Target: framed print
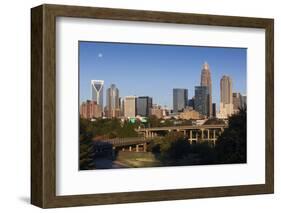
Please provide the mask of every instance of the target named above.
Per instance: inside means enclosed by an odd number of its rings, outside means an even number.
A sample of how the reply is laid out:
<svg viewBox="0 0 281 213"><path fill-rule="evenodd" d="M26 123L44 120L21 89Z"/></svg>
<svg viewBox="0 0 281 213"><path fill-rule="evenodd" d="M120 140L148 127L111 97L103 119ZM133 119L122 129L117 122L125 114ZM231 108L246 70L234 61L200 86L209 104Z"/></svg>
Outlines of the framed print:
<svg viewBox="0 0 281 213"><path fill-rule="evenodd" d="M274 23L273 19L192 14L58 5L42 5L31 9L31 113L31 203L42 208L155 201L274 193Z"/></svg>

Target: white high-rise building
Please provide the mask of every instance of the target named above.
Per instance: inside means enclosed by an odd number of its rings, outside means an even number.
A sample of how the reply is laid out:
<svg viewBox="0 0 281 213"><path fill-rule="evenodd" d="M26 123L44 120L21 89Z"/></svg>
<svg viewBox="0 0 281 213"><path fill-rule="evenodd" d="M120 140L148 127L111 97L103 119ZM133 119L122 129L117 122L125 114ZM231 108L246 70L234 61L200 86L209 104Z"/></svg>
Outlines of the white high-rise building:
<svg viewBox="0 0 281 213"><path fill-rule="evenodd" d="M124 116L128 118L134 118L136 115L136 97L134 96L126 96L124 100Z"/></svg>
<svg viewBox="0 0 281 213"><path fill-rule="evenodd" d="M92 99L94 102L95 100L97 104L101 106L101 109L103 109L103 93L104 81L102 80L91 80L91 89Z"/></svg>

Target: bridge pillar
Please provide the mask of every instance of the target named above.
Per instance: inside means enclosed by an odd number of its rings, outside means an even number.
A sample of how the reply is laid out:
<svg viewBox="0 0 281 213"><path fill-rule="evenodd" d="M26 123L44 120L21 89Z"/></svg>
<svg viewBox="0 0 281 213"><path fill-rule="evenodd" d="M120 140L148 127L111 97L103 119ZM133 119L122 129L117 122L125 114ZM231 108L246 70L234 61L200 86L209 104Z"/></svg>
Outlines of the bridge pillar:
<svg viewBox="0 0 281 213"><path fill-rule="evenodd" d="M131 153L132 150L132 146L129 146L129 150Z"/></svg>
<svg viewBox="0 0 281 213"><path fill-rule="evenodd" d="M203 141L204 137L204 129L201 129L201 138Z"/></svg>
<svg viewBox="0 0 281 213"><path fill-rule="evenodd" d="M143 146L143 151L146 152L147 152L147 143L144 143Z"/></svg>
<svg viewBox="0 0 281 213"><path fill-rule="evenodd" d="M149 134L148 136L148 131L146 129L145 133L145 137L148 138Z"/></svg>
<svg viewBox="0 0 281 213"><path fill-rule="evenodd" d="M136 152L139 152L139 145L136 145Z"/></svg>
<svg viewBox="0 0 281 213"><path fill-rule="evenodd" d="M193 140L193 134L192 130L190 130L190 134L189 139L190 144L192 144Z"/></svg>
<svg viewBox="0 0 281 213"><path fill-rule="evenodd" d="M207 133L208 142L210 139L210 130L208 128Z"/></svg>

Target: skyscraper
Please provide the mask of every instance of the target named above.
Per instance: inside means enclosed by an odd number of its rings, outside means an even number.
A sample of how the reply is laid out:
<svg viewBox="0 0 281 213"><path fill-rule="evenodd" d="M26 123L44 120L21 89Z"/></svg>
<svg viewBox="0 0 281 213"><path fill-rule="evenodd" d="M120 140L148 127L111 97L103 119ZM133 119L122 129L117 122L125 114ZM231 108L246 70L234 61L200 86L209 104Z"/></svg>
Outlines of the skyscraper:
<svg viewBox="0 0 281 213"><path fill-rule="evenodd" d="M201 115L208 116L209 114L209 88L206 86L196 86L195 89L195 101L194 99L195 110L201 114Z"/></svg>
<svg viewBox="0 0 281 213"><path fill-rule="evenodd" d="M91 87L92 97L92 101L94 101L99 105L101 106L101 109L103 109L103 91L104 81L102 80L91 80Z"/></svg>
<svg viewBox="0 0 281 213"><path fill-rule="evenodd" d="M107 90L106 97L107 103L106 110L109 118L110 117L118 117L120 114L119 97L119 91L115 84L111 84L109 88Z"/></svg>
<svg viewBox="0 0 281 213"><path fill-rule="evenodd" d="M136 97L134 96L126 96L124 100L124 116L128 118L134 118L136 115Z"/></svg>
<svg viewBox="0 0 281 213"><path fill-rule="evenodd" d="M233 106L233 110L234 112L238 112L239 110L240 107L241 109L242 105L242 97L240 93L236 92L234 93L232 93Z"/></svg>
<svg viewBox="0 0 281 213"><path fill-rule="evenodd" d="M152 98L147 96L141 96L136 99L136 114L141 116L145 116L148 117L149 115L149 111L152 107Z"/></svg>
<svg viewBox="0 0 281 213"><path fill-rule="evenodd" d="M221 100L220 102L224 104L230 104L234 103L232 101L232 81L230 77L225 75L221 78L220 83L220 88Z"/></svg>
<svg viewBox="0 0 281 213"><path fill-rule="evenodd" d="M207 116L212 117L212 87L211 74L209 66L207 62L206 61L203 65L203 67L201 73L201 86L207 86L208 88L209 95L208 96L208 109Z"/></svg>
<svg viewBox="0 0 281 213"><path fill-rule="evenodd" d="M233 114L233 107L232 88L232 81L230 77L225 75L221 78L220 83L220 117L222 118L226 118L230 115Z"/></svg>
<svg viewBox="0 0 281 213"><path fill-rule="evenodd" d="M173 112L176 113L184 110L188 103L188 90L186 89L174 88L173 91Z"/></svg>

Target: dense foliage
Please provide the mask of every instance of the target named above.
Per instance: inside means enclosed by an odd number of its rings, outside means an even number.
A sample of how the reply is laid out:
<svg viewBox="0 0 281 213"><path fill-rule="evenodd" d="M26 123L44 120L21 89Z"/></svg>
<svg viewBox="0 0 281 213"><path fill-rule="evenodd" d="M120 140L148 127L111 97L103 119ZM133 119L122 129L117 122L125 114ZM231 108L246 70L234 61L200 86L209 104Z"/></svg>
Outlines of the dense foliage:
<svg viewBox="0 0 281 213"><path fill-rule="evenodd" d="M160 127L169 126L186 125L192 125L192 121L190 120L181 120L171 119L167 120L159 119L154 115L150 116L149 116L146 124L144 125L147 127Z"/></svg>
<svg viewBox="0 0 281 213"><path fill-rule="evenodd" d="M95 121L91 121L84 119L80 118L80 137L83 136L79 141L83 140L96 139L96 140L106 138L116 138L133 137L137 136L135 129L138 125L138 123L130 123L129 121L125 121L124 123L117 119L99 119Z"/></svg>
<svg viewBox="0 0 281 213"><path fill-rule="evenodd" d="M164 137L153 140L150 144L149 149L156 157L159 160L165 165L173 166L178 165L185 165L206 164L211 164L216 162L215 149L208 142L204 142L195 144L190 144L187 138L184 137L182 133L172 132Z"/></svg>
<svg viewBox="0 0 281 213"><path fill-rule="evenodd" d="M165 165L185 165L208 164L237 163L246 163L246 109L240 109L239 113L232 115L229 119L229 125L220 136L219 136L215 146L207 141L194 144L189 144L187 137L186 139L182 133L172 132L163 137L155 139L151 142L149 146L149 150ZM219 120L215 119L211 119L207 124L218 124Z"/></svg>
<svg viewBox="0 0 281 213"><path fill-rule="evenodd" d="M218 139L216 148L218 161L224 163L245 163L246 161L246 156L247 148L246 144L247 132L247 121L246 117L247 114L246 109L240 109L239 113L232 115L229 119L229 126L222 134Z"/></svg>

